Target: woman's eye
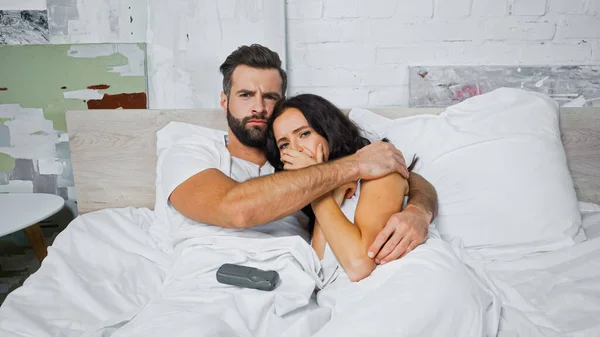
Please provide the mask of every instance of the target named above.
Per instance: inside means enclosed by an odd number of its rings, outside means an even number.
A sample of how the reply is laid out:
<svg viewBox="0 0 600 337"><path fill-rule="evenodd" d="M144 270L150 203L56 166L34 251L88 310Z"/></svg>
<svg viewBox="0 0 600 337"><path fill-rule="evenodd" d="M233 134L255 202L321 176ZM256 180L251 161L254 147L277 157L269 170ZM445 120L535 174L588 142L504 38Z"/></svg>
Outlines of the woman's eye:
<svg viewBox="0 0 600 337"><path fill-rule="evenodd" d="M305 131L301 133L300 136L301 137L303 138L309 135L310 135L310 131Z"/></svg>
<svg viewBox="0 0 600 337"><path fill-rule="evenodd" d="M288 144L286 143L284 143L280 145L279 148L281 150L285 149L286 148Z"/></svg>

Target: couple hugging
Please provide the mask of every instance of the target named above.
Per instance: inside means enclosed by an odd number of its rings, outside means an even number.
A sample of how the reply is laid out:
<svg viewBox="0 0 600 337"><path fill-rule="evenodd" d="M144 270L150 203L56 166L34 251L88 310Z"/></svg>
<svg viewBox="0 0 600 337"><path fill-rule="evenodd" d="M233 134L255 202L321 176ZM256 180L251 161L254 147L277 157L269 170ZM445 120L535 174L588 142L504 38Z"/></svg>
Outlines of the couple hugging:
<svg viewBox="0 0 600 337"><path fill-rule="evenodd" d="M319 305L335 307L339 299L347 299L355 285L367 283L374 270L405 261L406 267L389 285L388 293L417 292L418 301L400 296L396 304L401 306L402 316L412 321L397 325L402 331L449 333L457 323L453 314L439 315L450 310L480 313L480 319L466 330L485 331L483 314L492 300L468 295L476 282L449 245L441 239L434 228L429 227L437 212L437 195L432 185L411 170L415 160L407 166L401 152L385 140L371 142L361 134L359 128L333 104L323 97L311 93L286 98L287 77L278 54L263 46L254 44L240 47L228 56L220 68L224 80L220 104L227 117L228 130L218 143L209 137L197 136L193 143L180 142L166 152L158 168L160 183L157 204L165 208L164 221L175 238L193 237L199 228L230 233L265 233L274 237L300 237L313 248L327 281L317 294ZM378 319L357 323L362 314L358 311L342 314L351 332L355 324L377 328L382 326ZM390 303L368 309L389 327ZM190 266L197 261L210 258L204 253L179 264ZM413 263L411 259L447 266L438 269ZM336 333L343 331L336 325Z"/></svg>

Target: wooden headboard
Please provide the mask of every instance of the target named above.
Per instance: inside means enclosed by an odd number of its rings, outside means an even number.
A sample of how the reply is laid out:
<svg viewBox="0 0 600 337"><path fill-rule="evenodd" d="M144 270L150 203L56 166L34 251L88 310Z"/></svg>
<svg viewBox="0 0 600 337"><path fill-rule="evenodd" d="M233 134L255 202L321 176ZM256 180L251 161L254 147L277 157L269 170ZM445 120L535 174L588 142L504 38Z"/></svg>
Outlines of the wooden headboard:
<svg viewBox="0 0 600 337"><path fill-rule="evenodd" d="M153 208L155 198L156 132L171 121L185 122L223 130L227 129L226 118L220 110L101 110L67 111L66 115L79 214L105 208L131 206ZM579 200L600 204L600 108L562 108L560 121L563 142L566 152L571 173ZM371 110L390 119L421 114L437 114L443 109L406 108L380 108Z"/></svg>

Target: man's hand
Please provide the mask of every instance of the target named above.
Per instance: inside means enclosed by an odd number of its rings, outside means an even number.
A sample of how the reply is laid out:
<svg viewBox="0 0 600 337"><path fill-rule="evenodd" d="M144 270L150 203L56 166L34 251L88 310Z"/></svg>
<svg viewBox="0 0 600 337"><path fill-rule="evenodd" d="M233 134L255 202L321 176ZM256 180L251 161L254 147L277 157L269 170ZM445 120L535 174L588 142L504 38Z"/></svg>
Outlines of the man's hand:
<svg viewBox="0 0 600 337"><path fill-rule="evenodd" d="M416 206L408 205L404 210L393 215L382 230L378 235L373 243L369 248L368 255L371 258L375 257L375 261L379 264L384 264L402 257L411 251L426 240L428 232L428 227L432 218L432 214Z"/></svg>
<svg viewBox="0 0 600 337"><path fill-rule="evenodd" d="M395 148L392 144L382 141L378 141L364 147L351 156L358 161L359 172L360 178L367 180L376 179L387 175L394 172L398 172L402 176L408 180L409 175L404 158L401 152Z"/></svg>

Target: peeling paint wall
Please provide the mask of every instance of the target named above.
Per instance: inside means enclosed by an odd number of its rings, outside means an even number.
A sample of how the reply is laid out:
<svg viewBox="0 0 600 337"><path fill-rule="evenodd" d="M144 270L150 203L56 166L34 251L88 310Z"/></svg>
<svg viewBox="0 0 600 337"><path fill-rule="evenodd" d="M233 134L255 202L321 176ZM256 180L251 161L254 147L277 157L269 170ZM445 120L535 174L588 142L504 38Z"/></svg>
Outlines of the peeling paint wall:
<svg viewBox="0 0 600 337"><path fill-rule="evenodd" d="M46 10L46 0L0 0L0 9L3 10Z"/></svg>
<svg viewBox="0 0 600 337"><path fill-rule="evenodd" d="M0 87L5 89L0 92L0 192L33 192L58 194L67 200L68 207L76 215L73 175L66 130L65 110L74 110L124 108L147 108L145 65L145 44L102 44L98 45L50 45L0 46Z"/></svg>
<svg viewBox="0 0 600 337"><path fill-rule="evenodd" d="M46 44L49 40L49 32L47 10L0 10L0 45L9 44Z"/></svg>
<svg viewBox="0 0 600 337"><path fill-rule="evenodd" d="M600 66L499 66L420 66L410 68L410 90L409 107L446 107L452 105L476 95L485 93L501 87L507 87L518 88L543 93L554 99L560 106L571 107L600 107Z"/></svg>
<svg viewBox="0 0 600 337"><path fill-rule="evenodd" d="M50 44L100 43L117 43L146 42L147 12L147 0L96 0L92 1L78 0L47 0L47 6L49 15L50 35Z"/></svg>
<svg viewBox="0 0 600 337"><path fill-rule="evenodd" d="M450 65L565 66L600 65L600 1L596 0L443 0L383 0L374 2L365 0L168 0L0 0L0 10L48 10L50 43L110 43L148 42L149 103L151 108L184 108L217 107L220 78L217 67L224 57L238 45L254 42L266 44L285 57L290 80L289 94L312 92L324 95L342 106L380 106L409 104L409 66L422 65L441 66Z"/></svg>

